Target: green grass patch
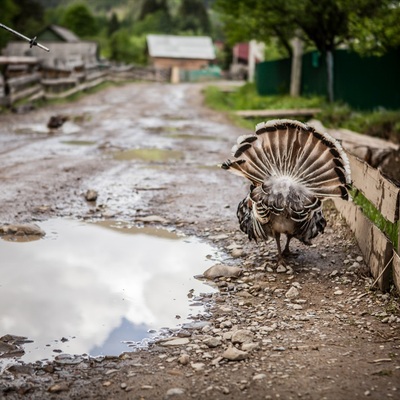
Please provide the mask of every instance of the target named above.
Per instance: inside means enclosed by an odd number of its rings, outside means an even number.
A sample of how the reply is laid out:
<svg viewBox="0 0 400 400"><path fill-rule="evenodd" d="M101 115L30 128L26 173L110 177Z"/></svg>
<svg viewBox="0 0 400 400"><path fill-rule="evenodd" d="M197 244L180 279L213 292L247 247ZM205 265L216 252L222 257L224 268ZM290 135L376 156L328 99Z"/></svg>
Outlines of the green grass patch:
<svg viewBox="0 0 400 400"><path fill-rule="evenodd" d="M217 110L226 112L240 110L265 109L273 110L278 109L311 108L320 108L321 112L316 116L327 128L345 128L358 132L400 143L400 110L357 111L352 109L347 105L338 102L331 104L325 101L323 97L298 97L294 98L287 95L280 95L262 96L258 95L254 84L245 84L234 91L226 93L221 91L218 87L214 86L207 87L204 92L205 102L209 107ZM248 120L244 123L242 118L234 118L234 122L241 126L254 128L255 123L260 122L260 120L255 121ZM302 120L301 116L297 119Z"/></svg>
<svg viewBox="0 0 400 400"><path fill-rule="evenodd" d="M398 243L399 223L392 223L383 217L379 211L360 191L353 189L351 192L352 198L353 196L354 203L361 207L362 211L389 239L393 244L395 249L398 250Z"/></svg>

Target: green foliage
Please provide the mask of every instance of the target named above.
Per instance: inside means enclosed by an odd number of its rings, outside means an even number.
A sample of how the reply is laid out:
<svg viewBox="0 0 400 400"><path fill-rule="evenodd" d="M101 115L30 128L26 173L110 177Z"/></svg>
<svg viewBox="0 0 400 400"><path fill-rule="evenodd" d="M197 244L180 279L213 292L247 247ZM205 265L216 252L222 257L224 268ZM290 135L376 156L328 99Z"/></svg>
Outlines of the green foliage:
<svg viewBox="0 0 400 400"><path fill-rule="evenodd" d="M117 14L114 12L113 12L108 22L108 27L107 32L108 36L112 35L115 32L120 28L120 25Z"/></svg>
<svg viewBox="0 0 400 400"><path fill-rule="evenodd" d="M109 44L110 48L109 58L114 61L127 63L131 63L144 64L146 60L145 49L146 41L144 36L132 36L127 29L120 29L111 36Z"/></svg>
<svg viewBox="0 0 400 400"><path fill-rule="evenodd" d="M324 100L319 97L291 97L287 95L265 96L259 96L256 92L255 85L247 83L231 93L223 93L216 87L208 87L205 92L206 102L208 105L221 110L269 109L311 108L320 107L324 104Z"/></svg>
<svg viewBox="0 0 400 400"><path fill-rule="evenodd" d="M180 30L188 32L192 32L198 34L209 34L211 29L210 28L210 23L207 11L204 5L202 0L181 0L181 4L178 13L178 21Z"/></svg>
<svg viewBox="0 0 400 400"><path fill-rule="evenodd" d="M98 32L98 27L95 18L88 7L83 3L80 2L71 4L65 11L63 15L61 20L61 24L72 31L80 37L83 38L93 36Z"/></svg>
<svg viewBox="0 0 400 400"><path fill-rule="evenodd" d="M326 106L318 116L318 117L325 126L334 128L336 127L349 129L354 131L372 136L379 137L396 143L400 143L400 111L379 110L368 112L353 111L348 105L337 103L332 105Z"/></svg>

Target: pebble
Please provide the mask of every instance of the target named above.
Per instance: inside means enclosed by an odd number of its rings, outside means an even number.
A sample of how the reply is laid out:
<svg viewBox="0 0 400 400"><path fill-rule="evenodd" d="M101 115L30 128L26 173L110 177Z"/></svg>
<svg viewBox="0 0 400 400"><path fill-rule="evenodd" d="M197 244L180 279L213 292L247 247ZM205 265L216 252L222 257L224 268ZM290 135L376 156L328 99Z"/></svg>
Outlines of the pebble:
<svg viewBox="0 0 400 400"><path fill-rule="evenodd" d="M252 332L248 330L244 329L240 329L233 332L231 339L232 343L251 343L253 340L254 336Z"/></svg>
<svg viewBox="0 0 400 400"><path fill-rule="evenodd" d="M242 351L232 346L227 349L226 349L222 355L222 357L228 360L233 361L238 361L246 359L248 357L248 353L244 351Z"/></svg>
<svg viewBox="0 0 400 400"><path fill-rule="evenodd" d="M288 270L287 269L285 266L281 265L280 264L277 268L276 272L279 273L284 273Z"/></svg>
<svg viewBox="0 0 400 400"><path fill-rule="evenodd" d="M187 338L175 338L165 341L159 343L159 345L166 347L171 346L179 346L186 345L190 343L190 340Z"/></svg>
<svg viewBox="0 0 400 400"><path fill-rule="evenodd" d="M178 360L178 362L182 365L187 365L189 363L190 359L189 355L187 354L181 354Z"/></svg>
<svg viewBox="0 0 400 400"><path fill-rule="evenodd" d="M343 291L341 290L336 290L334 293L334 295L342 295L343 293Z"/></svg>
<svg viewBox="0 0 400 400"><path fill-rule="evenodd" d="M203 340L203 343L209 347L210 348L214 348L220 346L222 343L222 338L218 336L216 337L209 337Z"/></svg>
<svg viewBox="0 0 400 400"><path fill-rule="evenodd" d="M205 271L203 274L204 277L210 279L214 279L220 277L237 277L241 275L242 273L242 269L238 267L229 266L222 264L216 264Z"/></svg>
<svg viewBox="0 0 400 400"><path fill-rule="evenodd" d="M90 189L85 193L85 199L90 202L93 202L97 200L98 196L98 192L96 190Z"/></svg>
<svg viewBox="0 0 400 400"><path fill-rule="evenodd" d="M185 390L182 388L170 388L166 393L165 397L180 396L185 394Z"/></svg>
<svg viewBox="0 0 400 400"><path fill-rule="evenodd" d="M286 293L285 296L286 298L291 299L295 298L299 296L299 291L296 287L292 286Z"/></svg>
<svg viewBox="0 0 400 400"><path fill-rule="evenodd" d="M266 378L268 376L265 374L261 373L259 374L258 374L254 376L253 377L253 381L261 380Z"/></svg>
<svg viewBox="0 0 400 400"><path fill-rule="evenodd" d="M195 371L201 371L205 368L205 364L203 363L192 363L191 366Z"/></svg>

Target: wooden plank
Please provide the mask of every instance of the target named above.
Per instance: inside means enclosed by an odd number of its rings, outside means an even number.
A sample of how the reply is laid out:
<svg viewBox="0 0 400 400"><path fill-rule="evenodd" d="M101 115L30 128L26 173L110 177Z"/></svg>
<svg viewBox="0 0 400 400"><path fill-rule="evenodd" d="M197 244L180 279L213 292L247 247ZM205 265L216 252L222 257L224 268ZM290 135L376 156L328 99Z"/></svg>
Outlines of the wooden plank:
<svg viewBox="0 0 400 400"><path fill-rule="evenodd" d="M269 110L242 110L234 112L236 115L245 118L278 118L283 117L306 116L312 116L320 112L322 109L313 109L291 109Z"/></svg>
<svg viewBox="0 0 400 400"><path fill-rule="evenodd" d="M395 252L394 251L393 266L392 264L393 272L393 278L394 284L396 288L398 293L400 294L400 255Z"/></svg>
<svg viewBox="0 0 400 400"><path fill-rule="evenodd" d="M348 154L353 185L362 192L365 196L380 212L388 221L395 223L399 218L399 207L400 189L383 177L379 171L352 155Z"/></svg>
<svg viewBox="0 0 400 400"><path fill-rule="evenodd" d="M39 60L35 57L23 56L0 56L0 64L37 64Z"/></svg>
<svg viewBox="0 0 400 400"><path fill-rule="evenodd" d="M354 234L365 261L369 268L374 279L378 279L378 283L379 287L382 291L386 291L390 289L390 279L392 272L392 267L391 263L393 251L393 245L385 235L362 213L361 208L357 206L352 202L347 202L341 199L335 199L334 202L336 207L343 216Z"/></svg>

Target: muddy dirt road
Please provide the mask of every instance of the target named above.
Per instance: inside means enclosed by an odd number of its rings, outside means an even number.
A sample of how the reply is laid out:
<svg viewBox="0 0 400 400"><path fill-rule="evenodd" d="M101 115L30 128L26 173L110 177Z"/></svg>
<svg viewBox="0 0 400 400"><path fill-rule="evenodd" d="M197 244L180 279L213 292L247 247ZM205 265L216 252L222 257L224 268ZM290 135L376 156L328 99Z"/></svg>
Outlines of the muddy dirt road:
<svg viewBox="0 0 400 400"><path fill-rule="evenodd" d="M231 147L243 130L231 125L225 117L202 106L201 85L130 84L105 90L72 103L48 107L22 115L0 115L0 225L34 223L47 234L40 240L19 243L20 237L11 236L1 241L0 314L0 397L7 399L189 399L371 399L400 398L400 322L398 301L389 295L367 290L372 283L350 232L330 204L326 205L328 227L311 248L296 243L297 257L287 269L275 270L275 246L250 244L237 227L235 212L248 184L215 167L229 156ZM239 276L217 278L206 283L192 279L214 264L223 264L224 273L241 271ZM46 125L51 115L64 114L69 119L59 130L49 131ZM166 337L155 339L161 326ZM151 341L148 349L137 346ZM152 339L148 328L154 327Z"/></svg>

